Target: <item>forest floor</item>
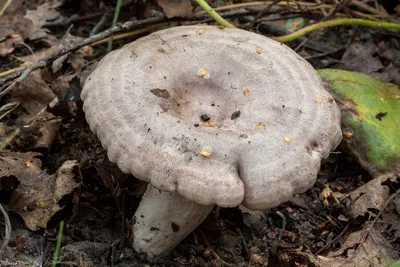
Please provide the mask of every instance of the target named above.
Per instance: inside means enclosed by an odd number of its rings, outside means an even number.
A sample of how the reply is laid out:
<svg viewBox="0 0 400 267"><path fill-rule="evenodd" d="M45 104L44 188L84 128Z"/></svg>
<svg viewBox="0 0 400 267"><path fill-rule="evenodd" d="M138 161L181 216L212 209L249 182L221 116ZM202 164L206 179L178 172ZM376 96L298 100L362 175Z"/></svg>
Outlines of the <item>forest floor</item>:
<svg viewBox="0 0 400 267"><path fill-rule="evenodd" d="M103 32L111 26L116 1L96 0L27 0L14 0L0 18L0 143L0 202L5 209L0 221L0 266L51 266L61 220L64 224L57 266L325 266L387 266L395 262L400 252L400 196L387 201L400 187L393 179L374 179L342 145L323 163L315 185L306 192L267 212L251 212L236 208L215 208L204 222L166 257L149 262L133 251L129 244L130 221L146 188L146 183L120 171L117 165L110 162L105 151L85 120L80 93L86 78L106 53L108 40ZM360 72L394 84L400 85L400 32L352 25L322 29L287 44L317 69L333 68ZM270 36L283 35L309 24L331 19L347 17L376 19L400 23L400 1L340 1L277 1L273 3L219 0L207 2L236 27ZM159 29L173 26L203 23L216 24L195 2L162 0L154 1L124 1L119 17L119 22L136 21L126 35L119 31L114 35L113 50ZM40 59L46 59L42 65L34 63ZM27 75L22 74L27 68L33 70ZM1 8L6 1L0 1Z"/></svg>

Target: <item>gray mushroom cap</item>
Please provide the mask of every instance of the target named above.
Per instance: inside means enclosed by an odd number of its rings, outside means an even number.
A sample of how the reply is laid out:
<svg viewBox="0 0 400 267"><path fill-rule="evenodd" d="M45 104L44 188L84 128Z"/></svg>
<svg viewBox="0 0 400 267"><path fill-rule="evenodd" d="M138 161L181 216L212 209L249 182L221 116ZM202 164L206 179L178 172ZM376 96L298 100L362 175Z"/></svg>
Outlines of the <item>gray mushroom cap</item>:
<svg viewBox="0 0 400 267"><path fill-rule="evenodd" d="M225 29L209 26L180 26L159 31L128 44L104 57L85 83L81 96L84 101L84 109L89 126L107 150L110 161L117 163L121 170L149 183L160 190L175 191L190 200L203 205L215 204L222 207L233 207L241 204L252 210L261 210L274 207L287 200L294 194L304 192L315 182L321 161L341 141L340 113L332 97L324 88L320 78L310 64L289 48L264 36L238 29ZM207 124L201 118L203 114L210 118Z"/></svg>

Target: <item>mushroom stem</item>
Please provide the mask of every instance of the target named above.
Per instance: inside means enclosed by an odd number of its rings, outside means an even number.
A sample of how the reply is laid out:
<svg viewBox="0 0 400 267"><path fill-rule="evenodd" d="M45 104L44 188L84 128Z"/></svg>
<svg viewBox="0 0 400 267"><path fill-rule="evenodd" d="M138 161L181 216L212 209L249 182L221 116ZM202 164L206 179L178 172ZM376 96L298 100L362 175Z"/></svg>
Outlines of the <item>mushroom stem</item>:
<svg viewBox="0 0 400 267"><path fill-rule="evenodd" d="M134 216L132 230L133 228L133 247L137 253L146 253L149 260L154 257L169 251L177 245L202 223L214 207L213 205L207 206L201 205L191 201L182 196L177 192L166 192L158 189L149 184L146 191Z"/></svg>

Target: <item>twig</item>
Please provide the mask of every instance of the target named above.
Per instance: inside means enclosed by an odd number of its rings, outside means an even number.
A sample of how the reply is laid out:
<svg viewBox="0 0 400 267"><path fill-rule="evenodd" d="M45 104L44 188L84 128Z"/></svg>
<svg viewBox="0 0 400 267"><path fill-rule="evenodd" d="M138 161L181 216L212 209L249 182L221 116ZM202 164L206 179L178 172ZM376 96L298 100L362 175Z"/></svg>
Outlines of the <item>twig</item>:
<svg viewBox="0 0 400 267"><path fill-rule="evenodd" d="M129 21L122 24L118 24L115 26L107 30L100 33L87 38L80 42L66 47L54 55L39 60L35 63L29 67L25 69L18 72L14 73L13 77L7 77L3 80L6 82L14 78L19 77L17 80L0 93L0 98L9 92L14 86L18 86L32 71L48 66L52 63L58 58L92 43L106 38L112 35L112 34L129 31L135 27L161 22L167 19L165 16L159 16L141 20L133 21Z"/></svg>
<svg viewBox="0 0 400 267"><path fill-rule="evenodd" d="M238 10L233 10L222 12L220 12L220 15L226 18L231 17L236 17L243 16L256 13L258 11L252 11L245 9L240 9ZM207 15L207 17L203 20L201 20L197 23L207 23L213 21L214 21L214 19ZM201 18L199 17L203 14L200 14L196 15L196 18Z"/></svg>
<svg viewBox="0 0 400 267"><path fill-rule="evenodd" d="M95 19L104 15L104 12L98 12L96 13L84 16L74 16L67 20L60 21L60 20L55 21L47 22L42 26L46 28L51 27L55 27L64 26L72 24L91 20ZM123 5L122 3L121 9L122 9L136 3L136 1L132 0L128 1L126 1ZM111 15L113 11L112 9L111 13Z"/></svg>
<svg viewBox="0 0 400 267"><path fill-rule="evenodd" d="M202 230L200 228L199 230L202 236L203 240L205 244L211 251L211 252L215 258L223 264L227 266L233 266L233 265L225 261L216 253L212 247L212 246L210 242L206 237Z"/></svg>
<svg viewBox="0 0 400 267"><path fill-rule="evenodd" d="M213 18L221 25L225 27L231 28L235 28L235 27L223 18L211 7L203 0L196 0L197 4L201 7Z"/></svg>
<svg viewBox="0 0 400 267"><path fill-rule="evenodd" d="M387 200L371 224L368 228L368 229L372 229L382 214L383 212L394 198L400 194L400 187L396 192L391 195Z"/></svg>
<svg viewBox="0 0 400 267"><path fill-rule="evenodd" d="M7 213L1 204L0 205L0 210L4 218L5 224L5 233L3 241L3 243L0 248L0 255L3 255L5 250L8 245L11 235L12 228L11 225L10 220Z"/></svg>
<svg viewBox="0 0 400 267"><path fill-rule="evenodd" d="M245 251L247 256L251 263L251 254L248 248L247 242L246 241L239 227L237 227L236 230L239 235L242 242L242 245Z"/></svg>
<svg viewBox="0 0 400 267"><path fill-rule="evenodd" d="M111 17L112 13L111 11L107 11L103 14L102 18L99 21L93 28L90 33L90 36L92 36L99 32L109 20Z"/></svg>
<svg viewBox="0 0 400 267"><path fill-rule="evenodd" d="M352 0L350 3L350 5L360 8L366 11L367 11L372 14L383 15L380 11L368 5L357 0Z"/></svg>
<svg viewBox="0 0 400 267"><path fill-rule="evenodd" d="M338 12L344 8L351 0L343 0L340 2L331 9L328 14L324 17L322 21L326 21L331 18Z"/></svg>
<svg viewBox="0 0 400 267"><path fill-rule="evenodd" d="M308 33L321 29L329 27L333 27L343 25L357 25L376 28L389 29L400 30L400 24L387 22L375 21L360 19L356 19L347 18L343 19L337 19L318 23L305 27L300 30L290 34L283 36L277 37L273 37L274 40L284 43L294 40Z"/></svg>
<svg viewBox="0 0 400 267"><path fill-rule="evenodd" d="M37 61L23 72L22 73L16 81L12 83L6 88L2 91L0 93L0 98L1 98L12 90L15 86L18 87L23 80L33 71L37 69L45 67L47 65L46 60L47 59L41 59Z"/></svg>
<svg viewBox="0 0 400 267"><path fill-rule="evenodd" d="M258 20L258 19L267 14L268 11L275 5L279 2L281 1L279 0L273 0L272 3L271 3L265 7L262 11L259 12L250 23L248 28L252 28L256 23Z"/></svg>
<svg viewBox="0 0 400 267"><path fill-rule="evenodd" d="M12 70L8 70L4 72L0 73L0 78L5 77L14 73L15 73L15 69L10 69Z"/></svg>
<svg viewBox="0 0 400 267"><path fill-rule="evenodd" d="M10 103L9 103L11 107L12 108L10 108L2 114L0 116L0 120L1 120L6 116L12 112L18 107L19 107L20 103L18 102L12 102ZM0 109L0 110L3 109L4 106ZM8 105L7 103L6 105Z"/></svg>
<svg viewBox="0 0 400 267"><path fill-rule="evenodd" d="M124 33L117 35L113 36L113 40L118 40L130 37L133 37L159 28L171 24L170 22L162 22L164 23L159 23L154 25L148 26L138 30L130 32ZM98 41L91 44L89 45L92 47L102 44L107 43L110 37Z"/></svg>
<svg viewBox="0 0 400 267"><path fill-rule="evenodd" d="M321 11L325 17L326 17L328 13L327 12L325 8L320 8ZM316 1L319 5L323 4L321 2L321 0L316 0Z"/></svg>
<svg viewBox="0 0 400 267"><path fill-rule="evenodd" d="M215 8L214 10L217 11L221 11L240 8L244 8L260 6L265 6L269 5L274 2L270 1L256 1L254 2L243 3L228 5L224 6ZM318 8L332 8L333 6L334 5L322 4L320 5L307 2L289 1L281 1L277 3L276 4L276 5L286 7L299 7L297 6L303 7L307 7L315 9Z"/></svg>
<svg viewBox="0 0 400 267"><path fill-rule="evenodd" d="M348 229L350 225L350 224L349 222L341 232L339 235L337 235L334 239L329 242L325 244L325 246L319 249L315 254L318 255L322 252L329 247L340 238L341 238Z"/></svg>

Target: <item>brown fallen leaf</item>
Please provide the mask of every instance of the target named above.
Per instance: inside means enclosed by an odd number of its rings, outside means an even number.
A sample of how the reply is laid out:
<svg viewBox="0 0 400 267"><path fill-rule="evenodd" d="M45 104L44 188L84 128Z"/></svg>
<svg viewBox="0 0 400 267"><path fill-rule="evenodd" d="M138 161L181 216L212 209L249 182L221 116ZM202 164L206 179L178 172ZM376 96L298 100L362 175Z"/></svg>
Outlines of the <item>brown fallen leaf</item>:
<svg viewBox="0 0 400 267"><path fill-rule="evenodd" d="M29 37L29 35L33 28L32 22L24 17L24 13L23 0L14 0L1 17L0 38L6 38L0 44L0 56L5 56L13 52L16 44L21 43L25 39ZM0 7L3 7L5 1L1 1Z"/></svg>
<svg viewBox="0 0 400 267"><path fill-rule="evenodd" d="M360 72L368 75L372 75L379 72L384 67L380 59L376 55L378 51L378 48L371 39L370 41L363 43L358 43L356 42L352 44L346 49L340 62L336 67L342 69Z"/></svg>
<svg viewBox="0 0 400 267"><path fill-rule="evenodd" d="M48 35L49 31L43 27L47 21L54 20L62 16L56 9L58 7L62 5L62 1L58 0L54 0L50 2L46 1L46 2L40 5L34 10L28 10L26 13L25 18L31 21L32 25L33 25L32 29L29 34L29 40L46 39L52 35Z"/></svg>
<svg viewBox="0 0 400 267"><path fill-rule="evenodd" d="M33 54L19 57L15 57L19 60L23 62L17 69L25 68L35 63L38 59L43 58L49 57L59 52L62 48L67 47L72 44L75 44L79 42L84 38L75 36L68 33L63 36L61 42L54 40L49 48L38 51ZM86 62L83 57L93 52L89 50L84 47L76 51L67 54L58 58L52 63L51 70L55 73L61 69L66 60L76 70L82 67Z"/></svg>
<svg viewBox="0 0 400 267"><path fill-rule="evenodd" d="M157 0L157 2L162 8L167 18L180 17L185 18L189 18L193 17L193 7L191 3L191 1L183 0Z"/></svg>
<svg viewBox="0 0 400 267"><path fill-rule="evenodd" d="M388 181L394 182L398 179L395 175L389 174L387 175L382 175L377 177L350 193L348 200L346 204L348 208L349 215L354 218L368 214L374 216L378 215L371 212L374 210L378 212L382 208L389 196L389 189L388 185L383 184Z"/></svg>
<svg viewBox="0 0 400 267"><path fill-rule="evenodd" d="M379 232L374 229L362 230L350 234L346 239L339 250L330 253L326 256L317 256L310 254L300 252L300 254L308 259L313 264L317 267L351 267L360 266L381 267L385 267L394 262L398 255L394 248L390 244Z"/></svg>
<svg viewBox="0 0 400 267"><path fill-rule="evenodd" d="M41 161L37 157L42 155L40 153L32 152L23 153L13 152L0 152L0 180L2 184L12 183L13 185L6 188L8 191L12 191L10 200L8 204L9 209L19 214L23 219L26 225L30 230L35 231L41 228L46 228L48 222L55 213L62 209L58 202L64 197L72 192L81 184L75 180L74 170L78 164L75 160L65 161L55 174L49 175L46 171L41 169Z"/></svg>
<svg viewBox="0 0 400 267"><path fill-rule="evenodd" d="M39 115L39 113L45 113L45 107L53 101L57 101L56 96L49 87L46 82L42 79L40 70L38 70L33 72L22 82L20 86L13 88L11 93L13 101L21 103L19 104L24 108L24 113L20 114L15 124L20 124L24 125L28 124ZM50 113L47 119L55 116L53 116Z"/></svg>

